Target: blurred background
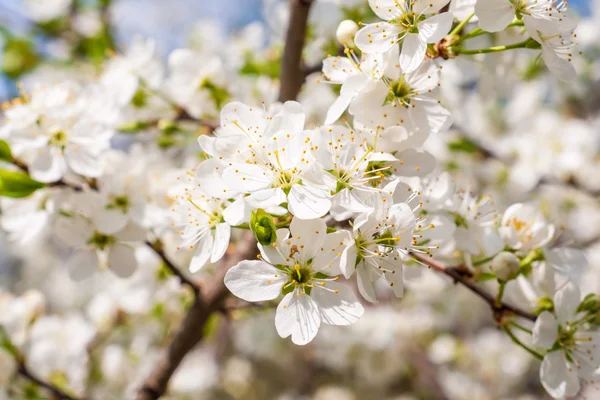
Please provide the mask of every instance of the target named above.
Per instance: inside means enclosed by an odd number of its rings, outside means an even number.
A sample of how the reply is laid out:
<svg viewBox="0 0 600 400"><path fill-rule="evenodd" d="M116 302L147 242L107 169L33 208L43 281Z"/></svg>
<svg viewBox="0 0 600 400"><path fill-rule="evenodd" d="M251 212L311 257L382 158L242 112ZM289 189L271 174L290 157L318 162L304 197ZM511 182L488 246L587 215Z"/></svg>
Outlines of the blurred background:
<svg viewBox="0 0 600 400"><path fill-rule="evenodd" d="M312 344L302 348L280 338L273 327L273 308L232 310L231 314L216 315L206 329L206 343L191 353L171 382L171 399L214 399L415 400L419 399L484 400L531 400L548 398L539 384L539 363L496 328L487 305L462 288L427 270L423 274L407 272L409 290L402 302L386 295L352 328L324 326ZM427 149L437 156L439 166L470 182L481 193L492 193L500 209L514 201L540 200L547 216L565 229L561 240L587 249L593 267L584 280L584 290L596 292L600 289L600 216L597 195L600 184L598 148L598 68L600 11L599 1L572 0L568 4L581 22L584 53L577 65L583 78L571 86L563 85L538 68L528 69L532 61L528 55L449 60L445 65L442 91L458 125L448 134L427 142ZM100 70L107 54L126 51L138 36L154 40L159 58L165 63L171 50L182 47L206 50L224 60L231 77L260 75L252 85L239 87L237 80L223 83L234 97L259 104L262 99L274 100L277 82L272 53L280 54L283 17L279 13L284 0L79 0L80 11L74 23L75 37L63 27L32 20L31 5L42 14L47 0L0 0L1 66L0 99L7 100L18 94L18 82L73 73L71 61L75 53ZM144 259L152 277L138 276L126 283L106 276L76 285L57 266L65 252L45 248L37 253L4 240L0 241L0 287L19 294L34 286L46 294L49 312L63 315L76 310L101 331L109 315L116 321L115 333L90 353L89 374L82 378L100 399L130 398L156 354L182 318L186 299L181 299L177 280L162 281L151 274L161 269L157 261L142 251L139 257ZM520 160L518 137L526 131L533 139L523 147L548 154L544 167L527 165L527 171L535 169L534 183L521 181L523 174L511 164L488 156L470 140L471 136ZM300 98L313 126L322 123L324 114L335 97L335 88L315 84L317 75L310 78ZM326 56L321 36L331 42L340 17L323 6L311 15L311 24L329 27L312 35L305 57L313 64ZM593 140L580 142L590 151L583 162L580 149L574 150L563 172L557 150L574 130ZM361 0L318 0L340 9L366 3ZM591 389L580 398L600 399L597 389ZM159 148L173 157L181 156L173 148ZM585 180L591 187L577 188L571 183ZM183 154L196 161L196 148ZM254 22L265 34L247 28ZM240 60L244 51L257 57ZM550 177L561 185L545 185ZM573 121L584 122L571 130ZM508 111L518 115L509 121ZM509 296L518 290L508 287Z"/></svg>

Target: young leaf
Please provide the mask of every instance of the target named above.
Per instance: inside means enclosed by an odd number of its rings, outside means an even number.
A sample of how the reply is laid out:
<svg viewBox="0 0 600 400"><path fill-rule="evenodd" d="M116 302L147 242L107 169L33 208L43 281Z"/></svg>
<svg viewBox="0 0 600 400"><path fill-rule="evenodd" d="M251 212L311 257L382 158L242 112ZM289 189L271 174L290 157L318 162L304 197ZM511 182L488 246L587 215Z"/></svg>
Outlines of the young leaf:
<svg viewBox="0 0 600 400"><path fill-rule="evenodd" d="M0 140L0 160L11 162L12 160L12 155L10 147L6 141L2 140Z"/></svg>
<svg viewBox="0 0 600 400"><path fill-rule="evenodd" d="M0 170L0 196L3 196L15 198L22 198L30 195L37 190L44 187L45 184L32 179L25 173L20 171Z"/></svg>

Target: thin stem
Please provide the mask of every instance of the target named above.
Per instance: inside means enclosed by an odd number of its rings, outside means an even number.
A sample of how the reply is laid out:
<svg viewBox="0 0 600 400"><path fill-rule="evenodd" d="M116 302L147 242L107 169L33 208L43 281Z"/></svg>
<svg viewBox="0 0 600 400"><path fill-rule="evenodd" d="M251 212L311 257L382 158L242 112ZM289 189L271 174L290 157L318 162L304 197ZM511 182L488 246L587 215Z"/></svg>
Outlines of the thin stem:
<svg viewBox="0 0 600 400"><path fill-rule="evenodd" d="M146 241L145 244L153 250L162 260L165 265L174 275L178 277L182 285L185 285L191 288L195 297L198 297L200 293L200 287L195 282L190 279L179 270L168 258L164 252L161 242L157 241L153 243Z"/></svg>
<svg viewBox="0 0 600 400"><path fill-rule="evenodd" d="M495 299L495 306L499 308L500 307L502 306L502 300L506 285L506 281L502 281L499 283L499 287L497 295Z"/></svg>
<svg viewBox="0 0 600 400"><path fill-rule="evenodd" d="M18 373L24 378L32 382L36 385L46 390L52 394L56 399L65 400L76 400L76 397L71 396L61 389L37 377L30 372L24 364L20 364L18 369Z"/></svg>
<svg viewBox="0 0 600 400"><path fill-rule="evenodd" d="M495 254L494 256L492 256L485 258L481 260L476 261L471 264L474 266L479 266L487 263L491 261L495 258Z"/></svg>
<svg viewBox="0 0 600 400"><path fill-rule="evenodd" d="M477 28L462 36L456 41L451 45L456 46L464 41L474 37L489 33L490 32L485 31L480 28Z"/></svg>
<svg viewBox="0 0 600 400"><path fill-rule="evenodd" d="M474 12L473 12L457 25L449 34L450 36L459 34L464 27L470 20L474 15Z"/></svg>
<svg viewBox="0 0 600 400"><path fill-rule="evenodd" d="M452 51L458 54L462 54L469 55L490 53L506 51L507 50L523 48L527 48L527 45L530 44L532 39L527 39L527 40L510 45L498 46L489 47L489 48L469 50L470 49L463 49L459 47L452 46Z"/></svg>
<svg viewBox="0 0 600 400"><path fill-rule="evenodd" d="M426 255L411 252L409 255L421 263L449 276L457 283L461 284L487 302L494 312L494 316L498 322L501 320L504 313L511 313L522 317L532 321L536 321L536 315L530 313L505 303L501 303L498 307L496 304L496 298L461 273L459 269L455 268L450 268Z"/></svg>
<svg viewBox="0 0 600 400"><path fill-rule="evenodd" d="M543 360L544 357L540 354L526 345L517 337L514 334L509 327L505 326L502 329L507 333L514 343L518 345L527 351L539 360Z"/></svg>
<svg viewBox="0 0 600 400"><path fill-rule="evenodd" d="M532 331L530 329L526 328L514 321L510 321L510 324L516 328L531 335L532 333Z"/></svg>

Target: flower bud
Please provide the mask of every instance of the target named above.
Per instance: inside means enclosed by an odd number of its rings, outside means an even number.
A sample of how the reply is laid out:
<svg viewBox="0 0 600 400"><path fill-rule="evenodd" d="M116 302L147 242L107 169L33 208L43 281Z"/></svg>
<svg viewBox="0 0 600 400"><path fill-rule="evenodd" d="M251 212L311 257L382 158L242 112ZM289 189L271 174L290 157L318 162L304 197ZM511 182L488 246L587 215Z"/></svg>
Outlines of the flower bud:
<svg viewBox="0 0 600 400"><path fill-rule="evenodd" d="M578 309L579 312L586 312L595 313L600 312L600 295L596 294L588 294L581 303Z"/></svg>
<svg viewBox="0 0 600 400"><path fill-rule="evenodd" d="M520 267L520 262L519 258L512 253L508 252L501 252L494 257L491 266L492 270L496 275L497 279L501 281L506 281L514 278L518 275Z"/></svg>
<svg viewBox="0 0 600 400"><path fill-rule="evenodd" d="M250 227L252 231L254 236L259 243L263 245L270 245L276 241L276 227L272 216L264 211L263 209L258 209L256 212L252 210L250 222Z"/></svg>
<svg viewBox="0 0 600 400"><path fill-rule="evenodd" d="M353 39L359 28L356 22L349 20L343 20L339 25L336 31L336 36L339 42L344 45L353 45Z"/></svg>

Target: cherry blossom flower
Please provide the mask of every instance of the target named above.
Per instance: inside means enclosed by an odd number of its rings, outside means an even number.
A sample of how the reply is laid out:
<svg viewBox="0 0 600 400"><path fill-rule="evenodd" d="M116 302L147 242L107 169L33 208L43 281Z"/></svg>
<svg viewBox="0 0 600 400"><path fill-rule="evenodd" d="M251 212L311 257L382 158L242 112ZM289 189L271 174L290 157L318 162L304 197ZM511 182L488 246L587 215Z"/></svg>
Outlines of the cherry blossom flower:
<svg viewBox="0 0 600 400"><path fill-rule="evenodd" d="M272 300L284 295L277 309L275 320L276 329L281 337L291 336L293 343L300 345L308 344L316 335L321 323L333 325L347 325L355 323L363 313L363 307L356 299L350 288L337 282L340 272L339 259L344 241L347 236L346 232L326 233L327 228L323 219L304 220L293 218L289 231L282 229L277 232L277 242L270 246L260 246L262 261L243 261L229 270L225 278L225 284L233 294L247 301L263 301Z"/></svg>
<svg viewBox="0 0 600 400"><path fill-rule="evenodd" d="M408 73L417 69L424 60L428 43L434 43L440 40L449 32L453 22L453 14L448 12L437 14L448 2L447 0L369 0L369 4L375 13L382 21L366 25L356 34L355 41L357 47L366 53L384 53L394 45L402 44L402 50L399 57L399 63L402 70Z"/></svg>

